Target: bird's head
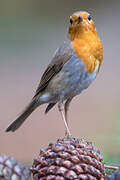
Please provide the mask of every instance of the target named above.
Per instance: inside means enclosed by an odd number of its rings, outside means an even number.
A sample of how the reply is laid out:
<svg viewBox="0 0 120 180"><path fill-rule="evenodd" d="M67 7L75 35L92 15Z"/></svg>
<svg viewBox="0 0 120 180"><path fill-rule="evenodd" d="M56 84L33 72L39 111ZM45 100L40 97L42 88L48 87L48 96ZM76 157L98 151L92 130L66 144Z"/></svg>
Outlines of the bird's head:
<svg viewBox="0 0 120 180"><path fill-rule="evenodd" d="M82 11L74 13L71 17L70 15L70 23L68 36L70 40L74 40L74 38L78 37L76 36L81 36L85 33L90 31L94 33L96 33L96 31L94 23L89 13Z"/></svg>

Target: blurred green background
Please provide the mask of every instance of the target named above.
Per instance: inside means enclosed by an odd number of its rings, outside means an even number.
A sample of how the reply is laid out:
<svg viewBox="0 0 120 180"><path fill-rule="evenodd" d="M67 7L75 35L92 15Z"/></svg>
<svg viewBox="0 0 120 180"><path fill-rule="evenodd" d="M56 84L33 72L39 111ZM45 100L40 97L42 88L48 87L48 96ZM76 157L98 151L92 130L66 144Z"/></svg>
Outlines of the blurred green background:
<svg viewBox="0 0 120 180"><path fill-rule="evenodd" d="M41 76L51 59L56 48L60 46L64 40L66 38L69 24L69 17L74 11L85 10L92 14L91 15L96 25L97 31L103 44L104 50L104 60L99 75L92 85L83 93L72 101L69 114L70 124L71 131L74 137L79 138L83 137L92 142L99 148L104 156L106 161L111 157L115 159L115 163L119 162L120 152L120 22L120 1L108 0L94 1L96 0L74 0L76 1L68 0L14 0L0 0L0 154L7 154L25 162L32 162L33 158L39 154L39 149L47 146L49 142L56 141L56 139L64 136L64 125L56 106L48 115L44 115L44 112L46 105L39 107L29 118L19 130L14 133L5 133L4 131L8 124L13 121L30 101L39 83Z"/></svg>

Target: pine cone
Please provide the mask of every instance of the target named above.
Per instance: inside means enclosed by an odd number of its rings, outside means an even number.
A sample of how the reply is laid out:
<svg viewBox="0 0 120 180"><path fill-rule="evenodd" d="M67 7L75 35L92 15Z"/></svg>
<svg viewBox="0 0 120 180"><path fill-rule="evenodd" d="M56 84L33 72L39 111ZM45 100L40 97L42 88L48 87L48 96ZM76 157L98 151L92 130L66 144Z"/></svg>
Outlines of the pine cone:
<svg viewBox="0 0 120 180"><path fill-rule="evenodd" d="M30 177L30 172L28 168L27 168L21 163L17 161L13 158L9 157L5 155L1 155L0 158L0 180L28 180Z"/></svg>
<svg viewBox="0 0 120 180"><path fill-rule="evenodd" d="M105 179L104 166L103 159L101 155L99 150L91 143L87 142L83 139L78 140L73 138L69 139L69 140L64 138L59 140L55 143L50 143L48 147L44 150L40 151L39 157L34 160L31 170L32 171L34 180L74 180L72 179L81 180L103 180Z"/></svg>

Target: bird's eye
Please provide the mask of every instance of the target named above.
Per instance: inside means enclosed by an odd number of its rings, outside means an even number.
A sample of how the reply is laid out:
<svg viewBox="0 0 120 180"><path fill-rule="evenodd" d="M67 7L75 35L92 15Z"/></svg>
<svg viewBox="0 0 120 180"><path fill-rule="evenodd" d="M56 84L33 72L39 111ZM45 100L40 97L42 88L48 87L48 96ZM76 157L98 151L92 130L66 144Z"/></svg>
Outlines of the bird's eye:
<svg viewBox="0 0 120 180"><path fill-rule="evenodd" d="M73 21L70 17L70 25L71 23L72 25Z"/></svg>
<svg viewBox="0 0 120 180"><path fill-rule="evenodd" d="M92 19L90 15L89 14L88 19L90 21Z"/></svg>

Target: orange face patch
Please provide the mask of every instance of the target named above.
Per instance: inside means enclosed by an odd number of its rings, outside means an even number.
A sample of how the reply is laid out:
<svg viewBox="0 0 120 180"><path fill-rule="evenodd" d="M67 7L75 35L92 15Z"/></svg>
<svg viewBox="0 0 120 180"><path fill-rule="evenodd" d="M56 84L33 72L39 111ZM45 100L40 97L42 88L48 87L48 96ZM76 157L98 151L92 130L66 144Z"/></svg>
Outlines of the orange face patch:
<svg viewBox="0 0 120 180"><path fill-rule="evenodd" d="M99 72L100 67L103 57L103 51L101 42L100 42L96 31L95 26L90 16L87 12L79 12L74 14L70 17L71 19L71 24L69 28L68 38L72 41L72 45L75 53L80 60L83 61L83 62L88 70L89 74L90 73L94 72L97 65L96 60L100 61L99 62L99 66L98 70Z"/></svg>

